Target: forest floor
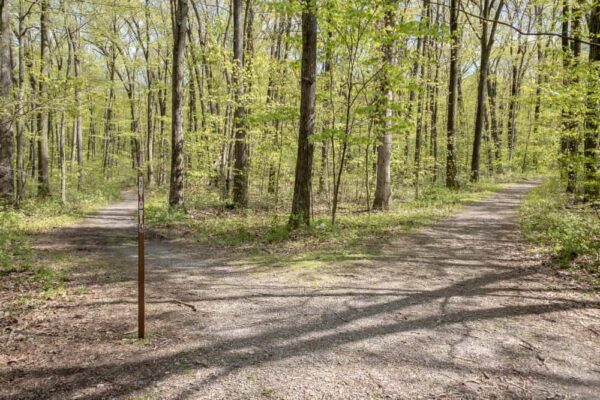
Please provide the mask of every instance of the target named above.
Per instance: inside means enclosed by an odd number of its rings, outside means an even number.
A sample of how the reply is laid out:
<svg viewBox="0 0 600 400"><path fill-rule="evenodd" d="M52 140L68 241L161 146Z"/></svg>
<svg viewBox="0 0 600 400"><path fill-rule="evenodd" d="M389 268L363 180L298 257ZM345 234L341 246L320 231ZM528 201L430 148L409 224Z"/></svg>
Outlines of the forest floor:
<svg viewBox="0 0 600 400"><path fill-rule="evenodd" d="M52 296L27 298L25 311L0 330L0 399L92 399L115 398L160 399L443 399L509 398L532 399L596 398L600 392L600 296L585 285L556 275L523 241L517 219L517 206L534 182L522 182L461 210L457 215L405 236L350 265L309 268L264 264L240 252L207 248L185 239L167 240L156 234L147 240L147 340L136 340L136 263L135 226L131 214L138 205L132 195L98 212L80 224L37 236L35 246L50 262L72 268L62 291Z"/></svg>

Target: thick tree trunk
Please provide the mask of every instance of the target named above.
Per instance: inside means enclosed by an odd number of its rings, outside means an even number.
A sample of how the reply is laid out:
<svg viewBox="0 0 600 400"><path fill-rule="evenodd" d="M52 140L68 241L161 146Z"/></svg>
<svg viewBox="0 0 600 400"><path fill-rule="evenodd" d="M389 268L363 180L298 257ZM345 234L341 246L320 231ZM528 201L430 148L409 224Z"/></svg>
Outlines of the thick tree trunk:
<svg viewBox="0 0 600 400"><path fill-rule="evenodd" d="M49 0L41 0L40 25L40 41L41 45L40 58L40 74L41 78L38 82L38 95L39 99L38 108L38 158L37 162L38 172L38 197L48 197L50 194L50 187L48 169L48 129L49 129L46 92L46 82L48 78L49 72L47 56L49 51L48 14Z"/></svg>
<svg viewBox="0 0 600 400"><path fill-rule="evenodd" d="M296 160L295 180L290 225L294 227L310 224L312 177L312 169L314 146L309 137L314 133L315 121L316 76L317 30L317 13L315 0L302 0L302 44L300 112L297 161Z"/></svg>
<svg viewBox="0 0 600 400"><path fill-rule="evenodd" d="M449 84L447 114L447 144L446 167L446 186L449 188L458 188L456 159L455 148L455 139L457 131L457 118L458 88L458 78L460 73L458 59L459 42L458 19L458 0L451 0L450 11L450 33L452 40L450 52Z"/></svg>
<svg viewBox="0 0 600 400"><path fill-rule="evenodd" d="M184 140L183 121L184 93L183 80L186 32L188 23L188 0L177 0L175 14L173 30L174 41L173 50L172 85L172 143L171 166L169 201L170 207L184 208Z"/></svg>
<svg viewBox="0 0 600 400"><path fill-rule="evenodd" d="M11 203L14 199L14 177L12 161L13 146L12 121L12 97L11 52L10 48L12 35L9 22L9 4L8 0L0 0L0 200L4 200Z"/></svg>
<svg viewBox="0 0 600 400"><path fill-rule="evenodd" d="M381 77L377 120L379 141L377 148L376 181L376 187L373 205L373 209L384 210L389 209L391 201L391 164L392 142L392 112L391 105L393 98L390 75L393 64L393 29L394 25L396 0L389 0L386 4L386 8L384 19L384 35L383 42L381 46L382 60L384 67L382 71Z"/></svg>
<svg viewBox="0 0 600 400"><path fill-rule="evenodd" d="M504 1L500 0L495 13L488 34L488 21L491 15L491 9L494 1L484 0L484 4L481 17L485 18L482 22L481 47L480 70L477 92L477 99L475 125L475 130L471 163L471 172L470 179L473 183L478 180L480 176L480 153L483 129L486 110L486 94L487 76L489 69L489 62L495 37L495 34L501 12L504 6Z"/></svg>
<svg viewBox="0 0 600 400"><path fill-rule="evenodd" d="M595 1L589 21L589 30L591 41L594 45L590 47L589 59L591 74L591 85L588 97L586 124L586 128L584 140L584 171L585 175L584 192L584 196L587 201L600 197L600 178L598 175L598 142L600 134L600 104L598 100L598 94L600 90L600 3Z"/></svg>
<svg viewBox="0 0 600 400"><path fill-rule="evenodd" d="M234 148L233 193L233 200L236 207L245 208L248 206L248 150L246 139L246 123L245 118L246 111L243 104L244 91L243 74L244 65L243 54L244 53L242 0L233 0L233 55L234 67L233 80L235 93L234 130L235 141Z"/></svg>

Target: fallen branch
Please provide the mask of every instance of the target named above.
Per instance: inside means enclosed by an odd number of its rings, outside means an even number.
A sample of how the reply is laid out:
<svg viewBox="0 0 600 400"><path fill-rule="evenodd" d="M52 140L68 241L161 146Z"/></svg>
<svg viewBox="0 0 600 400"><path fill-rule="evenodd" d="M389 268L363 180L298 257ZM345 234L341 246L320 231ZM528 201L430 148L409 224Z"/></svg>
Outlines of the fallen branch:
<svg viewBox="0 0 600 400"><path fill-rule="evenodd" d="M174 299L168 299L168 300L173 302L190 308L195 312L197 311L197 308L193 304L187 303Z"/></svg>

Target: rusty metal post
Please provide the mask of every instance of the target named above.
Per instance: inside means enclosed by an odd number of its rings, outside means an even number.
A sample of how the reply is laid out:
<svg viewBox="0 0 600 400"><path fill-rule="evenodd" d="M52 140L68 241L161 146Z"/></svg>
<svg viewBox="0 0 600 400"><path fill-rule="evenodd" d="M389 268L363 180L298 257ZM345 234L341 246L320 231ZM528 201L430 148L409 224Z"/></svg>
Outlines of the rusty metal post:
<svg viewBox="0 0 600 400"><path fill-rule="evenodd" d="M145 284L144 233L144 176L141 171L138 175L138 254L138 338L142 339L145 335Z"/></svg>

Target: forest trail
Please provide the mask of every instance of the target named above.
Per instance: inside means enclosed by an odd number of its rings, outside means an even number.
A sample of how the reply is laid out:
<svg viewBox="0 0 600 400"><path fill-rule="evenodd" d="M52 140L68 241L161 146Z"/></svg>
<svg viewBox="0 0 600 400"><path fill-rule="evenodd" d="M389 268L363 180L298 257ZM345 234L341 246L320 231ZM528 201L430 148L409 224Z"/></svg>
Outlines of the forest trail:
<svg viewBox="0 0 600 400"><path fill-rule="evenodd" d="M593 399L600 393L600 299L595 293L551 274L525 247L516 219L518 203L535 182L522 182L470 206L453 217L395 241L376 256L358 260L349 267L306 269L291 264L278 267L263 265L242 255L200 247L189 243L152 239L147 246L148 341L141 343L123 337L135 328L136 304L135 290L136 246L132 238L136 228L131 214L137 205L132 195L96 214L79 225L38 239L38 247L55 251L66 250L80 257L81 265L69 284L72 288L85 286L87 290L74 296L49 300L43 308L33 309L19 332L29 339L8 343L8 357L18 362L0 364L0 398L29 399L49 398L240 399L442 399L513 398L552 399L574 398Z"/></svg>

